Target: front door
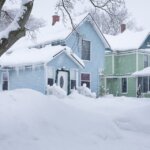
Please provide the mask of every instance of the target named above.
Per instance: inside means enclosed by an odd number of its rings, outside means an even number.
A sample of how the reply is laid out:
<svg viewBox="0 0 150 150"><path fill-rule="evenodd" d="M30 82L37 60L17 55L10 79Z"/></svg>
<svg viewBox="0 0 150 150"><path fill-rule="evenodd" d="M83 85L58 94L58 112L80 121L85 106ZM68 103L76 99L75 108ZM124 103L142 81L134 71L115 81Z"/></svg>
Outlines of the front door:
<svg viewBox="0 0 150 150"><path fill-rule="evenodd" d="M67 92L68 95L69 90L68 92L69 88L69 84L68 86L69 82L69 77L68 79L69 72L61 70L58 70L57 79L57 85L61 87L61 88Z"/></svg>

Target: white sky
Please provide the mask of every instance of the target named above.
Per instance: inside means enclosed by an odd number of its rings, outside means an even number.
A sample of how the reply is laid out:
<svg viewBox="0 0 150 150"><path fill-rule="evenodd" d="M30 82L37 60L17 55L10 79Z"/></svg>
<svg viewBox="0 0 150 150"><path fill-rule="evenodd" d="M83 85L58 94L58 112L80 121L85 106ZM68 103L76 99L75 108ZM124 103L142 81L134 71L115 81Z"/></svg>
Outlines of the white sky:
<svg viewBox="0 0 150 150"><path fill-rule="evenodd" d="M150 30L150 0L125 0L126 4L126 6L128 10L131 14L134 19L135 19L135 24L136 22L137 26L140 26L146 29ZM54 13L54 7L56 3L59 0L35 0L34 3L34 5L33 14L38 17L44 18L48 21L49 19L51 22L51 17ZM85 6L85 5L79 5L74 11L74 12L82 10ZM86 6L87 6L88 2L88 0L81 0L78 2L86 1ZM10 7L12 8L13 5L11 3ZM14 0L15 3L18 0Z"/></svg>
<svg viewBox="0 0 150 150"><path fill-rule="evenodd" d="M135 19L137 26L140 26L144 28L150 30L150 0L124 0L126 1L126 5L129 12L131 13L133 18ZM33 13L38 17L46 18L47 20L51 21L51 17L54 13L54 6L57 1L58 0L35 0L35 3ZM79 9L74 11L78 11L82 9L83 8L76 8Z"/></svg>
<svg viewBox="0 0 150 150"><path fill-rule="evenodd" d="M133 17L134 17L137 24L137 25L141 26L150 30L150 0L124 0L126 1L126 5L128 9L129 13L130 11Z"/></svg>

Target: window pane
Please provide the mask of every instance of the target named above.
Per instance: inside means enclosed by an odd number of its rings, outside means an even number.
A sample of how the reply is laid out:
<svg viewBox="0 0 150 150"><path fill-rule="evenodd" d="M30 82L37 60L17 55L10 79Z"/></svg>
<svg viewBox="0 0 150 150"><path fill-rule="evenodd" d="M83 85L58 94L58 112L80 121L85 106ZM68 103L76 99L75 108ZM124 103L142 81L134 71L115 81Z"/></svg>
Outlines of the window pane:
<svg viewBox="0 0 150 150"><path fill-rule="evenodd" d="M76 80L71 80L71 89L76 89Z"/></svg>
<svg viewBox="0 0 150 150"><path fill-rule="evenodd" d="M90 41L88 41L82 40L82 59L85 60L90 60Z"/></svg>
<svg viewBox="0 0 150 150"><path fill-rule="evenodd" d="M8 81L3 81L3 84L2 89L4 90L8 90Z"/></svg>
<svg viewBox="0 0 150 150"><path fill-rule="evenodd" d="M48 78L48 85L52 86L53 84L53 79L52 78Z"/></svg>
<svg viewBox="0 0 150 150"><path fill-rule="evenodd" d="M90 74L81 74L81 85L83 85L85 83L88 88L90 88Z"/></svg>
<svg viewBox="0 0 150 150"><path fill-rule="evenodd" d="M83 86L83 84L86 84L87 87L90 88L90 82L82 81L81 82L81 86Z"/></svg>
<svg viewBox="0 0 150 150"><path fill-rule="evenodd" d="M145 94L148 90L148 77L143 77L143 91Z"/></svg>
<svg viewBox="0 0 150 150"><path fill-rule="evenodd" d="M122 78L122 93L126 93L127 91L127 79L126 78Z"/></svg>
<svg viewBox="0 0 150 150"><path fill-rule="evenodd" d="M90 74L81 74L81 80L83 80L86 81L84 80L89 81L90 79Z"/></svg>

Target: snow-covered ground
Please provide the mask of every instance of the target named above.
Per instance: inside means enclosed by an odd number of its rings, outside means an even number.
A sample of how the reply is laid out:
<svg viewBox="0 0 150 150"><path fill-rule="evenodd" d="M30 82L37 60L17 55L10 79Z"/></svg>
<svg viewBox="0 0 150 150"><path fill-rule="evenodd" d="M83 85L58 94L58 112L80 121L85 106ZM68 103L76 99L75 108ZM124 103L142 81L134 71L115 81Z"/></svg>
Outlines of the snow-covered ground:
<svg viewBox="0 0 150 150"><path fill-rule="evenodd" d="M69 96L65 96L62 98L58 98L54 96L50 95L47 96L35 91L26 89L18 89L20 90L9 91L0 93L0 150L150 150L150 99L141 99L121 97L115 98L109 96L97 99L85 97L74 92Z"/></svg>

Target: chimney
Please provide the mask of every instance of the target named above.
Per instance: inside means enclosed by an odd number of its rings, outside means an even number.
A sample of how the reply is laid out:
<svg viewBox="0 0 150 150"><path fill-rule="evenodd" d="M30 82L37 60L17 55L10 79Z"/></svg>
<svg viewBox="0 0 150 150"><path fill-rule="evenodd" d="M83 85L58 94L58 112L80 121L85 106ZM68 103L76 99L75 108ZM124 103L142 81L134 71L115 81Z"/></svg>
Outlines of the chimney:
<svg viewBox="0 0 150 150"><path fill-rule="evenodd" d="M121 24L121 33L123 33L126 29L126 24Z"/></svg>
<svg viewBox="0 0 150 150"><path fill-rule="evenodd" d="M59 22L60 18L61 17L57 15L53 15L52 18L52 25L55 25L56 22Z"/></svg>

